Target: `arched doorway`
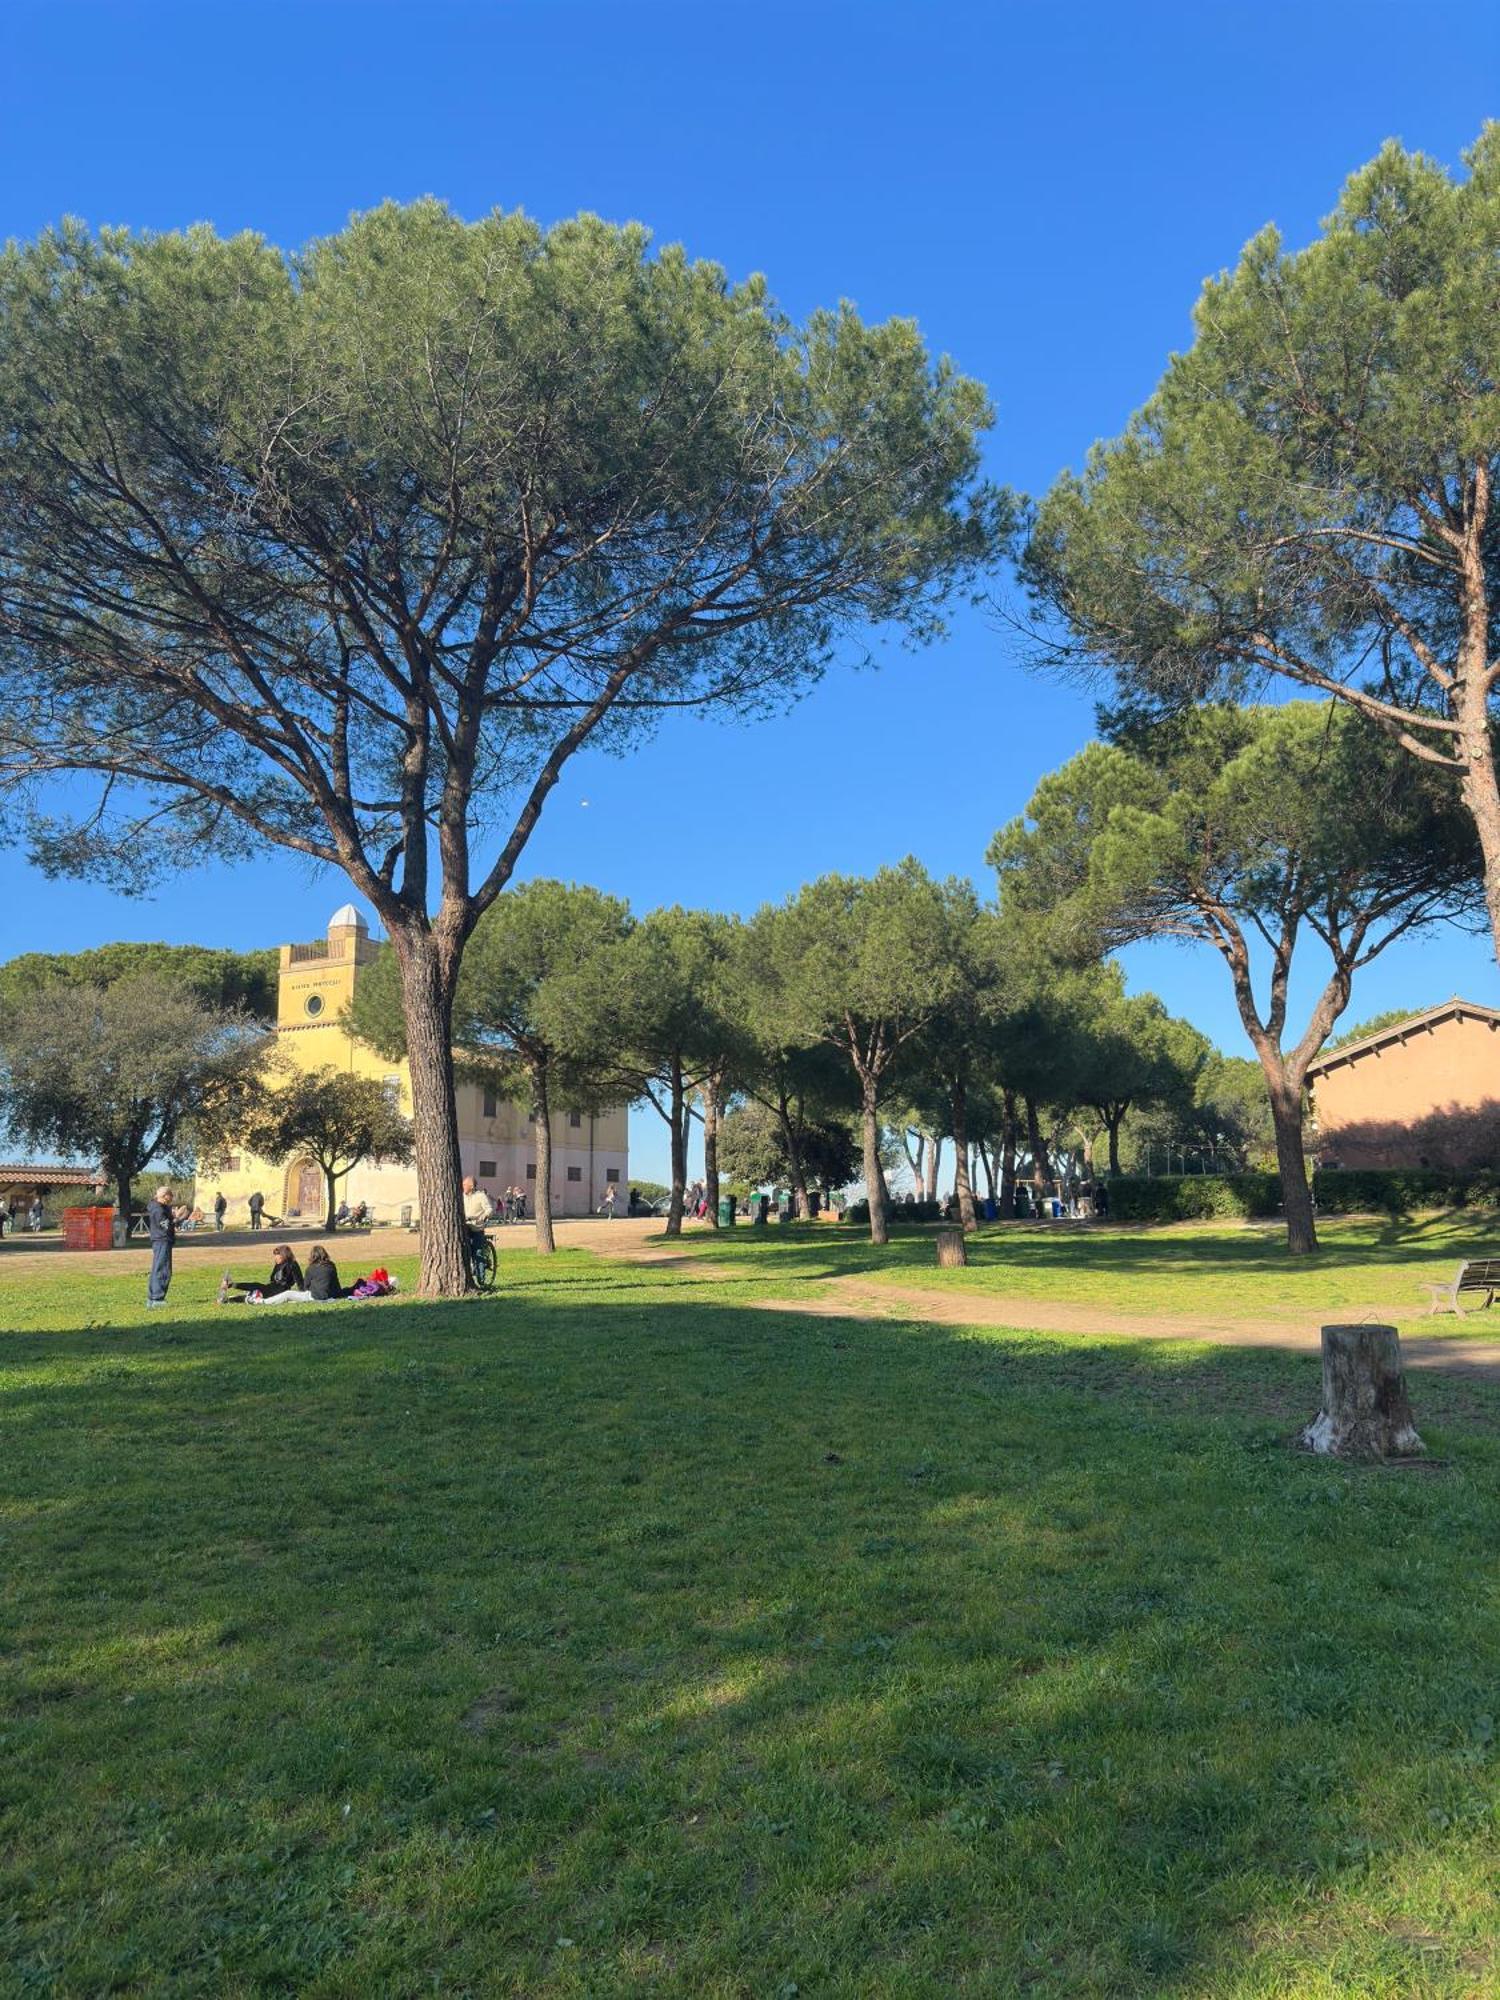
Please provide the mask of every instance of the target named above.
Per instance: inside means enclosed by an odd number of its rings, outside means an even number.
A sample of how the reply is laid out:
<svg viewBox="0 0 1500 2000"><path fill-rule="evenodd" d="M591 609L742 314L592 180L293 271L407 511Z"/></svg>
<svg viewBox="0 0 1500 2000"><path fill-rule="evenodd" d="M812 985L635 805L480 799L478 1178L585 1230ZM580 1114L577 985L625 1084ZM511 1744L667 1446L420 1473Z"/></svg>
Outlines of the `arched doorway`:
<svg viewBox="0 0 1500 2000"><path fill-rule="evenodd" d="M322 1172L315 1161L302 1160L292 1165L287 1176L284 1212L295 1212L304 1217L318 1218L323 1212L324 1187Z"/></svg>

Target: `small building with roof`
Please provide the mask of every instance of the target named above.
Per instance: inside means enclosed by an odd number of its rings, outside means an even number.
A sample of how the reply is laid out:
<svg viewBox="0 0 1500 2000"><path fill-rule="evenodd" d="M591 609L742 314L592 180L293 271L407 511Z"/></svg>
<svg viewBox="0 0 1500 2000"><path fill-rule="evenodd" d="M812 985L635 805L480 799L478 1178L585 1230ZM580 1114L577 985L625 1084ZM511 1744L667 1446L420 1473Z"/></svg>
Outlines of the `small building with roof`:
<svg viewBox="0 0 1500 2000"><path fill-rule="evenodd" d="M344 904L331 917L325 938L280 946L276 1054L302 1072L332 1067L382 1081L406 1116L412 1109L408 1064L389 1061L351 1033L345 1017L362 974L389 947L370 936L368 925L353 904ZM552 1200L555 1215L594 1213L614 1184L623 1208L628 1170L627 1107L622 1105L600 1113L553 1111ZM524 1190L532 1214L535 1194L535 1126L529 1107L510 1102L496 1092L460 1078L456 1087L461 1165L493 1198L512 1187ZM244 1219L252 1191L263 1194L266 1216L317 1222L323 1217L325 1197L321 1171L311 1159L271 1163L243 1151L229 1154L220 1172L200 1174L195 1197L207 1213L222 1188L231 1223ZM416 1167L367 1160L352 1169L338 1191L352 1208L365 1201L378 1221L398 1221L403 1208L417 1209Z"/></svg>
<svg viewBox="0 0 1500 2000"><path fill-rule="evenodd" d="M1500 1164L1500 1010L1456 998L1324 1053L1310 1065L1307 1076L1317 1154L1324 1165L1354 1169L1427 1167L1460 1171Z"/></svg>

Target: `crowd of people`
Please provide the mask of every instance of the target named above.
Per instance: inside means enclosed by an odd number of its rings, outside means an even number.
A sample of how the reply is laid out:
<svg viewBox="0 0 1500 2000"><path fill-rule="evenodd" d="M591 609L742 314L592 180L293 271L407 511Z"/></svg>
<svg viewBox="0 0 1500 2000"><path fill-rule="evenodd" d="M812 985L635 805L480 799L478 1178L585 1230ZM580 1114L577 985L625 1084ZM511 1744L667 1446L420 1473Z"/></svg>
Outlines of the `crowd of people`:
<svg viewBox="0 0 1500 2000"><path fill-rule="evenodd" d="M0 1239L8 1230L13 1236L24 1226L30 1233L40 1233L44 1223L44 1206L41 1194L37 1192L25 1203L19 1193L12 1193L6 1198L0 1200Z"/></svg>

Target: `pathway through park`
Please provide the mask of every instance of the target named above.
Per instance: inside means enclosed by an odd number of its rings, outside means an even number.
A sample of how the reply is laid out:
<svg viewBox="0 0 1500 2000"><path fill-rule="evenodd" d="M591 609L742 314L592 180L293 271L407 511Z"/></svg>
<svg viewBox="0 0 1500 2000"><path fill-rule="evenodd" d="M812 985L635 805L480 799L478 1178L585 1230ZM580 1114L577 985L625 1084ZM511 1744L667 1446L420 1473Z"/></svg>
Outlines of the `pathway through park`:
<svg viewBox="0 0 1500 2000"><path fill-rule="evenodd" d="M1099 1338L1178 1340L1213 1345L1317 1353L1321 1344L1319 1323L1302 1316L1274 1320L1136 1313L1015 1295L978 1294L929 1286L870 1282L854 1277L824 1276L804 1281L796 1294L750 1301L757 1309L856 1319L882 1317L958 1326L992 1326L1033 1331L1081 1334ZM560 1231L559 1240L631 1262L706 1269L712 1265L713 1233L693 1229L674 1246L663 1243L654 1224L625 1226L611 1239L587 1228ZM1500 1338L1402 1335L1402 1354L1408 1365L1500 1382ZM1409 1305L1378 1308L1371 1316L1398 1321L1413 1316Z"/></svg>

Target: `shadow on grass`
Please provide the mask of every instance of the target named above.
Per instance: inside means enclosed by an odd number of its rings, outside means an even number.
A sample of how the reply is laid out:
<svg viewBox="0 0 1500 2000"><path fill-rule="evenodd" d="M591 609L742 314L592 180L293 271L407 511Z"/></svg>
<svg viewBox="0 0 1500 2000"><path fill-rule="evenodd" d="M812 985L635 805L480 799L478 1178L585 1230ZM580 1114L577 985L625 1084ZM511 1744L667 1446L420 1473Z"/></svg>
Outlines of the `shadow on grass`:
<svg viewBox="0 0 1500 2000"><path fill-rule="evenodd" d="M1472 1589L1495 1544L1494 1445L1468 1432L1500 1407L1493 1391L1441 1384L1462 1440L1440 1480L1355 1475L1289 1454L1285 1434L1317 1401L1317 1363L1264 1354L1159 1352L870 1321L824 1321L692 1299L580 1304L569 1287L453 1307L398 1302L361 1316L221 1317L5 1341L6 1795L1 1866L16 1976L71 1991L141 1983L180 1992L255 1990L588 1992L1225 1993L1238 1942L1273 1932L1291 1968L1321 1964L1331 1921L1348 1916L1351 1990L1403 1992L1482 1945L1493 1904L1482 1706L1499 1658L1495 1608ZM1441 1863L1427 1930L1412 1942L1410 1855Z"/></svg>

